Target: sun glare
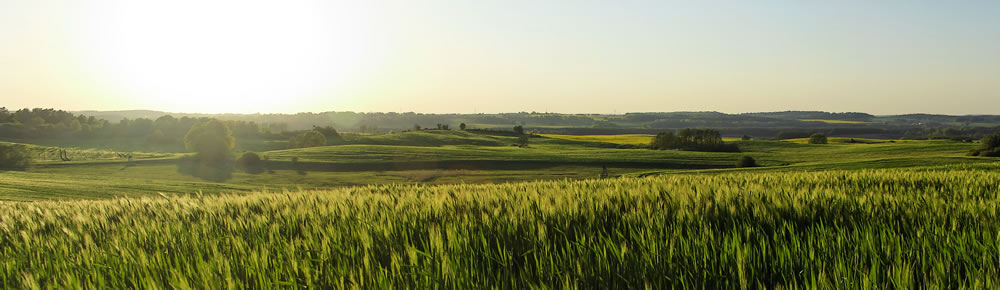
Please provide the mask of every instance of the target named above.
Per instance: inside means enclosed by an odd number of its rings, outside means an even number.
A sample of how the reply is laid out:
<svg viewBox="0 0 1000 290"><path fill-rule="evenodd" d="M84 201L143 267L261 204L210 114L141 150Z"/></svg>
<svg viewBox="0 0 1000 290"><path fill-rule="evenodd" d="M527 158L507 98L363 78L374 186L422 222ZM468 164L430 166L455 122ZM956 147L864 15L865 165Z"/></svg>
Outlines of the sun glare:
<svg viewBox="0 0 1000 290"><path fill-rule="evenodd" d="M330 96L340 86L347 85L370 57L367 27L364 22L365 7L346 0L335 4L323 2L283 2L277 5L254 1L225 2L209 1L172 1L168 2L120 1L107 6L93 7L86 16L88 25L83 28L83 42L107 86L121 94L143 98L142 104L179 111L200 112L247 112L291 110L282 104L308 103L310 99Z"/></svg>

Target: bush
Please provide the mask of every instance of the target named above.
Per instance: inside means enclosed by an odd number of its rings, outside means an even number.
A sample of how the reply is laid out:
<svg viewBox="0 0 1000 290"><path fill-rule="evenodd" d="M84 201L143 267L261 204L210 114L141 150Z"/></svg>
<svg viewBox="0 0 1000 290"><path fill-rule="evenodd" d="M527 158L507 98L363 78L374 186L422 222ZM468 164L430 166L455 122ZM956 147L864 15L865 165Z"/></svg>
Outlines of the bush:
<svg viewBox="0 0 1000 290"><path fill-rule="evenodd" d="M828 143L828 139L824 134L820 133L815 133L810 136L808 142L810 144L826 144Z"/></svg>
<svg viewBox="0 0 1000 290"><path fill-rule="evenodd" d="M991 157L1000 157L1000 133L995 133L985 137L981 140L982 144L979 149L974 149L968 154L972 156Z"/></svg>
<svg viewBox="0 0 1000 290"><path fill-rule="evenodd" d="M32 162L31 154L25 145L12 144L10 145L0 145L0 170L26 170L31 166Z"/></svg>
<svg viewBox="0 0 1000 290"><path fill-rule="evenodd" d="M742 156L737 163L737 167L756 167L757 165L755 159L749 156Z"/></svg>
<svg viewBox="0 0 1000 290"><path fill-rule="evenodd" d="M263 173L266 169L266 161L262 160L258 154L251 152L245 152L236 162L238 167L248 173L252 174L256 174Z"/></svg>

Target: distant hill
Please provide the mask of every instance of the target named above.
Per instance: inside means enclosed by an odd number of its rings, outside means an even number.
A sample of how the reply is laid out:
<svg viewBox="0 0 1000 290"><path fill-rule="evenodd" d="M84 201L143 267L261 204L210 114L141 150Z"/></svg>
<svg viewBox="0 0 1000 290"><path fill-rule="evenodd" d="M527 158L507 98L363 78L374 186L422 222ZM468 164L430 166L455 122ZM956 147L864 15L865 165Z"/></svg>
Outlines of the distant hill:
<svg viewBox="0 0 1000 290"><path fill-rule="evenodd" d="M978 136L1000 127L1000 115L968 115L964 116L929 114L911 114L880 116L859 112L790 111L776 112L756 112L732 114L711 111L699 112L644 112L620 114L569 114L526 112L489 114L436 114L381 112L362 113L354 112L330 112L287 114L208 114L172 113L149 110L127 110L123 111L79 111L75 113L117 122L125 118L131 119L144 118L153 120L165 115L177 117L208 117L226 120L234 120L276 125L283 130L303 130L318 126L332 126L344 132L382 133L412 129L416 126L433 128L440 124L456 128L464 122L469 128L507 130L516 125L521 125L532 131L561 134L606 134L653 133L688 128L715 128L727 136L773 137L782 131L794 131L803 133L822 132L836 136L891 138L925 136Z"/></svg>

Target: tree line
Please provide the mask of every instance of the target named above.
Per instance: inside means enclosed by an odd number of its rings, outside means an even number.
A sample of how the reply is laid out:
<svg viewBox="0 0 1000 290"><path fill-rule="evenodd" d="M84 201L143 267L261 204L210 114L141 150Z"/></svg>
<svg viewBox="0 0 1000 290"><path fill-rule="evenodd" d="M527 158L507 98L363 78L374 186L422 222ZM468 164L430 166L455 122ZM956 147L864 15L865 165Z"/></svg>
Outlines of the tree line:
<svg viewBox="0 0 1000 290"><path fill-rule="evenodd" d="M663 132L656 135L650 143L650 148L659 150L674 149L698 151L723 152L740 152L739 148L733 144L727 144L723 142L720 132L713 129L697 129L687 128L676 132Z"/></svg>

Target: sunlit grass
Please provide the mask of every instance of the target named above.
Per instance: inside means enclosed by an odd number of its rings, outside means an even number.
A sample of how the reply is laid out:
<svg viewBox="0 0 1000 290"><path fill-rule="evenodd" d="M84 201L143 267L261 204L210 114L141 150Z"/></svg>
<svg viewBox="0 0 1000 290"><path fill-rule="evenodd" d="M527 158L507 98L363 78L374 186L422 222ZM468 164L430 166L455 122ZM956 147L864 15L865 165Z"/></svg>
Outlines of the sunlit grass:
<svg viewBox="0 0 1000 290"><path fill-rule="evenodd" d="M0 282L5 288L270 288L281 287L334 288L526 288L543 285L564 288L887 288L995 288L1000 269L999 165L958 165L912 169L686 175L600 180L440 186L371 186L322 191L263 192L222 196L162 194L152 198L54 202L0 202L0 250L3 254Z"/></svg>

